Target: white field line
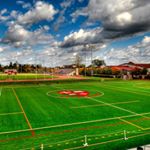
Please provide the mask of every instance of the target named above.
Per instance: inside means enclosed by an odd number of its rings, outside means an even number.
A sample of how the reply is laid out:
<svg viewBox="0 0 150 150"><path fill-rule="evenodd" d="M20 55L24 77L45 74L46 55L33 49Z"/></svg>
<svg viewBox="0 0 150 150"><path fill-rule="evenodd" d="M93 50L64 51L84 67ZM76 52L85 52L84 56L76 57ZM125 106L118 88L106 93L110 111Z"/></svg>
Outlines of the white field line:
<svg viewBox="0 0 150 150"><path fill-rule="evenodd" d="M0 116L7 115L13 115L18 114L22 114L24 112L13 112L9 113L1 113Z"/></svg>
<svg viewBox="0 0 150 150"><path fill-rule="evenodd" d="M74 109L78 108L82 108L93 107L106 106L105 104L99 104L95 105L89 105L77 106L71 107L69 108L74 108ZM111 104L122 104L135 103L140 101L125 101L127 102L122 102L110 103Z"/></svg>
<svg viewBox="0 0 150 150"><path fill-rule="evenodd" d="M57 142L53 143L45 144L45 146L48 145L52 145L60 143L68 142L81 139L84 139L84 136L79 136L81 137L74 138L67 140ZM48 140L49 140L49 139L48 138Z"/></svg>
<svg viewBox="0 0 150 150"><path fill-rule="evenodd" d="M112 104L106 102L100 101L102 100L97 100L97 99L90 97L86 97L88 98L99 103L101 103L111 107L115 108L128 112L132 114L138 115L139 114L132 111L128 110L118 106L116 106Z"/></svg>
<svg viewBox="0 0 150 150"><path fill-rule="evenodd" d="M0 97L2 94L2 86L0 89Z"/></svg>
<svg viewBox="0 0 150 150"><path fill-rule="evenodd" d="M119 141L123 141L125 139L123 138L117 138L119 139L115 139L103 142L91 144L88 145L88 147L94 146L101 145L109 143L111 143ZM144 133L142 134L130 136L128 136L128 139L131 139L143 136L148 135L150 134L150 133ZM79 147L75 147L66 149L63 150L72 150L81 149L85 149L85 147L83 146L77 146Z"/></svg>
<svg viewBox="0 0 150 150"><path fill-rule="evenodd" d="M150 128L145 128L142 130L150 130Z"/></svg>
<svg viewBox="0 0 150 150"><path fill-rule="evenodd" d="M145 84L143 83L137 83L133 85L133 87L138 88L146 89L150 89L150 86L147 87L147 84L146 87L143 87L141 86ZM146 92L150 93L150 92L146 91ZM144 90L143 92L145 92Z"/></svg>
<svg viewBox="0 0 150 150"><path fill-rule="evenodd" d="M114 89L120 91L131 93L138 94L136 95L141 95L150 96L150 93L148 92L141 91L145 93L139 93L139 91L132 91L126 88L122 88L122 89L115 86L104 84L106 85L101 85L103 86L110 89Z"/></svg>
<svg viewBox="0 0 150 150"><path fill-rule="evenodd" d="M127 111L133 114L139 114L132 111L119 107L108 103L105 104L108 104L110 106L115 107L119 109L121 109L125 111ZM121 90L117 88L116 89L121 91L133 93L137 93L137 92L133 92L128 90L127 91ZM150 118L150 117L145 116L141 115L139 115L145 118ZM111 88L112 90L111 86L109 86L103 85L107 88ZM140 94L142 95L150 96L150 95L144 94ZM100 101L98 101L104 103L106 102ZM97 101L99 100L94 99ZM112 85L112 87L113 87L113 86ZM139 94L141 93L138 93ZM92 99L93 99L93 98L92 97Z"/></svg>
<svg viewBox="0 0 150 150"><path fill-rule="evenodd" d="M31 131L33 131L33 129L30 122L29 123L29 119L28 119L26 114L20 101L14 89L12 87L12 90L14 94L14 96L15 96L19 106L23 113L25 119L27 123L29 128L30 128Z"/></svg>
<svg viewBox="0 0 150 150"><path fill-rule="evenodd" d="M88 98L99 103L102 103L108 106L122 110L128 112L132 114L138 115L143 117L146 118L150 119L150 117L144 116L132 111L118 106L108 103L101 101L100 101L96 99L91 97L86 97ZM55 87L58 88L60 87ZM99 92L99 91L98 90L98 92Z"/></svg>
<svg viewBox="0 0 150 150"><path fill-rule="evenodd" d="M141 115L138 113L132 111L118 106L108 103L104 102L100 100L95 99L91 97L87 97L90 99L94 101L96 101L100 103L102 103L115 108L128 112L134 114L142 116L142 117L150 119L150 117L145 116Z"/></svg>
<svg viewBox="0 0 150 150"><path fill-rule="evenodd" d="M138 128L139 129L144 130L144 128L142 128L142 127L135 124L129 121L125 120L121 118L120 119L120 120L128 124Z"/></svg>
<svg viewBox="0 0 150 150"><path fill-rule="evenodd" d="M48 85L33 85L29 86L28 85L24 86L5 86L3 87L7 89L16 88L36 88L34 87L38 88L41 88L45 86L50 86Z"/></svg>
<svg viewBox="0 0 150 150"><path fill-rule="evenodd" d="M56 98L60 98L64 99L66 97L60 97L62 96L58 97L60 96L54 96L49 94L52 92L54 92L58 90L53 90L48 92L47 91L46 95L52 97ZM65 90L67 89L63 87L59 87L51 85L51 86L55 88L56 89ZM102 94L98 96L95 97L100 97L104 96L104 92L101 91L97 92ZM75 97L70 97L73 98L77 98ZM73 90L75 89L71 89L69 90ZM83 97L86 98L88 97ZM68 83L67 85L69 85ZM94 91L93 89L92 91ZM66 84L65 83L65 85L66 85ZM84 91L84 88L83 89ZM85 90L86 90L86 89L85 88ZM71 107L70 106L70 108L71 108Z"/></svg>
<svg viewBox="0 0 150 150"><path fill-rule="evenodd" d="M67 140L56 142L54 143L44 144L44 146L52 145L65 143L66 142L75 141L80 139L84 139L86 137L84 136L79 136L81 137L74 138ZM112 135L116 136L114 135L117 134L121 135L123 132L113 132L109 134L103 134L93 135L95 134L91 135L87 135L87 138L96 137L102 137L103 136L108 137L109 135L113 136ZM38 148L40 146L38 145L36 146L34 146ZM25 148L28 149L32 149L30 148ZM49 138L47 141L48 143ZM21 149L24 150L26 149ZM131 130L130 132L132 132Z"/></svg>
<svg viewBox="0 0 150 150"><path fill-rule="evenodd" d="M115 117L102 119L88 121L80 122L71 123L67 124L62 124L50 126L38 127L39 128L26 129L20 130L10 131L6 132L8 131L4 132L0 132L0 136L2 134L8 134L22 132L30 131L34 130L35 131L37 130L48 129L60 127L65 127L69 126L78 125L92 123L100 122L114 120L118 119L127 118L135 117L137 116L150 114L150 112L145 113L131 115L128 115L119 117Z"/></svg>

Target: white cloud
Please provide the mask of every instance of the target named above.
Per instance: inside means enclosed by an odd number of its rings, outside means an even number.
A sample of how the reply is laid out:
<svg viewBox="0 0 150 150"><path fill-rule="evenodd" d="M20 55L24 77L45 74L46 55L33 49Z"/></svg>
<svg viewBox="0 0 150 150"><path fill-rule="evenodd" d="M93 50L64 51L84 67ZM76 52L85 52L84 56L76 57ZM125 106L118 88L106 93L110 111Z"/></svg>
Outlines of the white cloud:
<svg viewBox="0 0 150 150"><path fill-rule="evenodd" d="M4 9L0 11L1 16L2 15L6 13L7 13L7 9Z"/></svg>
<svg viewBox="0 0 150 150"><path fill-rule="evenodd" d="M59 15L53 26L55 31L57 31L60 27L61 26L62 26L65 21L68 21L65 16L65 14L68 8L72 7L70 6L76 1L74 0L66 0L61 3L60 4L60 5L62 9L59 13Z"/></svg>
<svg viewBox="0 0 150 150"><path fill-rule="evenodd" d="M85 0L77 0L81 3Z"/></svg>
<svg viewBox="0 0 150 150"><path fill-rule="evenodd" d="M149 36L145 36L142 42L145 43L150 43L150 37Z"/></svg>
<svg viewBox="0 0 150 150"><path fill-rule="evenodd" d="M46 25L45 26L44 24L43 29L47 31L50 30L50 27Z"/></svg>
<svg viewBox="0 0 150 150"><path fill-rule="evenodd" d="M21 25L16 24L9 27L9 28L5 39L4 40L3 38L4 42L9 43L13 43L17 42L26 41L31 35L29 34L32 34L21 26Z"/></svg>
<svg viewBox="0 0 150 150"><path fill-rule="evenodd" d="M16 4L23 6L21 7L25 9L31 8L31 4L20 0L16 1Z"/></svg>
<svg viewBox="0 0 150 150"><path fill-rule="evenodd" d="M66 0L64 1L60 4L62 8L66 8L70 7L73 2L73 0Z"/></svg>
<svg viewBox="0 0 150 150"><path fill-rule="evenodd" d="M105 55L105 59L107 63L107 64L112 65L120 64L126 62L132 61L136 63L150 63L150 37L146 36L145 36L143 40L135 45L129 46L127 48L119 49L112 49L105 52L104 53L103 55Z"/></svg>
<svg viewBox="0 0 150 150"><path fill-rule="evenodd" d="M68 35L64 37L64 40L61 45L63 47L69 47L74 46L87 44L92 43L100 42L99 40L101 37L100 32L101 34L102 30L101 28L95 28L97 29L88 30L80 29L79 31L71 33ZM98 36L99 34L99 38Z"/></svg>
<svg viewBox="0 0 150 150"><path fill-rule="evenodd" d="M54 9L53 5L46 3L42 1L37 1L34 8L26 12L25 14L21 15L18 16L18 23L21 24L31 24L36 23L40 21L45 20L49 21L53 20L54 15L58 12Z"/></svg>
<svg viewBox="0 0 150 150"><path fill-rule="evenodd" d="M0 47L0 52L3 52L4 50L4 48Z"/></svg>
<svg viewBox="0 0 150 150"><path fill-rule="evenodd" d="M88 6L81 9L76 10L75 12L71 14L73 22L74 21L76 20L78 16L87 16L88 20L87 21L99 22L102 26L103 30L102 35L102 39L107 39L111 41L111 40L129 37L129 36L136 35L140 33L144 33L148 31L150 31L150 5L149 0L141 0L143 1L137 0L89 0Z"/></svg>
<svg viewBox="0 0 150 150"><path fill-rule="evenodd" d="M126 24L130 24L132 21L132 15L131 14L127 12L124 12L122 13L117 16L116 17L118 23L122 26L124 26Z"/></svg>
<svg viewBox="0 0 150 150"><path fill-rule="evenodd" d="M4 22L8 20L10 17L6 14L8 13L7 9L2 9L0 12L0 22Z"/></svg>
<svg viewBox="0 0 150 150"><path fill-rule="evenodd" d="M6 43L14 45L15 47L26 46L30 46L28 45L32 46L42 44L49 44L53 42L54 41L53 37L49 34L48 35L47 30L49 30L49 27L47 26L43 26L45 27L32 31L30 31L26 29L22 26L18 24L12 24L8 29L8 30L5 36L2 40L3 43Z"/></svg>

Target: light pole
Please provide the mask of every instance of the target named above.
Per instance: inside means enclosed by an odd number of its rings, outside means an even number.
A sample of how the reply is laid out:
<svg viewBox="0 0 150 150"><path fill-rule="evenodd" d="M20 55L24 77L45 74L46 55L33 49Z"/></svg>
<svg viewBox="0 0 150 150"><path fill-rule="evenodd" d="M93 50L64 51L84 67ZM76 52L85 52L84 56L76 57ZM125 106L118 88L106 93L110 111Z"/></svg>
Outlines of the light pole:
<svg viewBox="0 0 150 150"><path fill-rule="evenodd" d="M93 48L95 48L95 46L90 44L88 45L86 45L86 49L90 50L91 54L90 52L91 58L91 76L93 76Z"/></svg>
<svg viewBox="0 0 150 150"><path fill-rule="evenodd" d="M36 82L37 80L37 55L35 53L35 63L36 67L35 65L36 69L35 67L36 71Z"/></svg>
<svg viewBox="0 0 150 150"><path fill-rule="evenodd" d="M86 53L87 48L86 50L86 45L84 45L83 50L83 51L85 55L85 63L84 74L86 77L86 56L87 58Z"/></svg>
<svg viewBox="0 0 150 150"><path fill-rule="evenodd" d="M53 61L53 56L55 56L55 54L51 54L53 55L49 54L47 55L50 56L51 60L51 65L52 77L52 81L54 77L53 76L54 62L53 64L54 59Z"/></svg>

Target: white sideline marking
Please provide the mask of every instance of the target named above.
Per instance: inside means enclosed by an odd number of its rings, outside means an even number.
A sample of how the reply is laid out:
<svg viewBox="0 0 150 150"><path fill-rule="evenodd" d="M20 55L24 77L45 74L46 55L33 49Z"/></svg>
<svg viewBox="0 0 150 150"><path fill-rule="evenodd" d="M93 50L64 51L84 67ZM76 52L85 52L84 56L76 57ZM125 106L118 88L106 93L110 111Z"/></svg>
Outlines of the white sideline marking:
<svg viewBox="0 0 150 150"><path fill-rule="evenodd" d="M1 113L0 116L7 115L13 115L18 114L22 114L24 112L13 112L9 113Z"/></svg>
<svg viewBox="0 0 150 150"><path fill-rule="evenodd" d="M71 107L69 108L74 108L74 109L78 108L82 108L93 107L105 106L105 104L99 104L95 105L89 105L77 106ZM110 103L111 104L122 104L133 103L140 102L138 101L125 101L127 102L122 102Z"/></svg>
<svg viewBox="0 0 150 150"><path fill-rule="evenodd" d="M112 120L124 118L136 117L137 116L150 114L150 112L146 112L148 113L143 113L139 114L129 115L118 117L107 118L105 119L94 120L81 122L77 122L68 124L63 124L51 126L48 126L36 128L28 129L18 130L12 131L0 132L0 136L2 134L7 134L14 133L23 132L30 131L35 130L33 131L38 130L47 129L59 127L63 127L75 125L85 124L99 122Z"/></svg>

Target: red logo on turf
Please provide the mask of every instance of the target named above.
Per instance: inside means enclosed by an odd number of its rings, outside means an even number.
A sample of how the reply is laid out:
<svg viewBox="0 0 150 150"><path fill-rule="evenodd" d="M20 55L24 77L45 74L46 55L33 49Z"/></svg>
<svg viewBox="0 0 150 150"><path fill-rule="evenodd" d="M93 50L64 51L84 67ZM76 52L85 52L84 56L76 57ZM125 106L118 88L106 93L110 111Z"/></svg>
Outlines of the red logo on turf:
<svg viewBox="0 0 150 150"><path fill-rule="evenodd" d="M89 94L89 92L87 91L73 90L65 90L57 92L62 95L70 96L71 98L71 96L74 97L87 97Z"/></svg>

